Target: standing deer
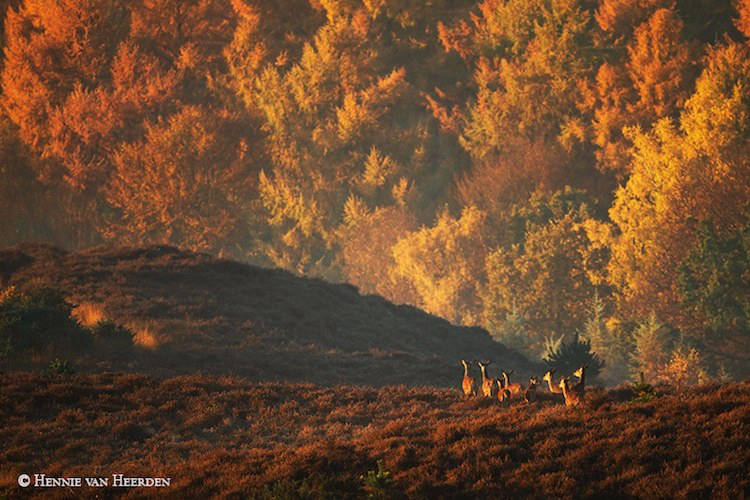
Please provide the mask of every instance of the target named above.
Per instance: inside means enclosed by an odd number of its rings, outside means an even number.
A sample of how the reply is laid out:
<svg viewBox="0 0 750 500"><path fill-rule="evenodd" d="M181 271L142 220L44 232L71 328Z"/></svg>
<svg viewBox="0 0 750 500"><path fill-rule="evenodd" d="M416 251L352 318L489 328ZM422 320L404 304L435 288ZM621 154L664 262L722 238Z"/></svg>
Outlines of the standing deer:
<svg viewBox="0 0 750 500"><path fill-rule="evenodd" d="M492 363L489 360L485 362L477 361L480 368L482 376L482 391L484 396L491 398L495 397L497 389L497 385L493 379L487 376L486 367Z"/></svg>
<svg viewBox="0 0 750 500"><path fill-rule="evenodd" d="M583 365L572 374L578 378L579 378L579 382L573 386L574 390L578 390L583 393L585 386L585 371L588 365Z"/></svg>
<svg viewBox="0 0 750 500"><path fill-rule="evenodd" d="M468 362L462 359L461 362L464 367L464 374L462 383L462 387L465 397L476 396L476 388L475 379L469 375L468 370Z"/></svg>
<svg viewBox="0 0 750 500"><path fill-rule="evenodd" d="M533 402L537 400L537 396L536 389L539 382L536 377L532 376L529 380L529 384L528 388L524 391L524 398L525 402L529 403Z"/></svg>
<svg viewBox="0 0 750 500"><path fill-rule="evenodd" d="M498 376L495 381L497 388L497 397L499 402L503 403L510 402L511 396L511 392L505 388L504 380Z"/></svg>
<svg viewBox="0 0 750 500"><path fill-rule="evenodd" d="M504 380L504 389L510 392L511 396L516 397L521 395L524 391L524 387L520 384L510 384L510 375L513 374L514 370L509 371L511 372L506 372L503 370L501 370Z"/></svg>
<svg viewBox="0 0 750 500"><path fill-rule="evenodd" d="M563 393L564 398L566 406L581 406L583 402L584 396L583 390L576 390L572 386L571 388L569 378L563 378L560 382L560 387Z"/></svg>
<svg viewBox="0 0 750 500"><path fill-rule="evenodd" d="M543 375L543 380L548 383L549 391L556 394L562 394L562 390L559 385L555 386L552 379L554 374L554 370L549 370Z"/></svg>

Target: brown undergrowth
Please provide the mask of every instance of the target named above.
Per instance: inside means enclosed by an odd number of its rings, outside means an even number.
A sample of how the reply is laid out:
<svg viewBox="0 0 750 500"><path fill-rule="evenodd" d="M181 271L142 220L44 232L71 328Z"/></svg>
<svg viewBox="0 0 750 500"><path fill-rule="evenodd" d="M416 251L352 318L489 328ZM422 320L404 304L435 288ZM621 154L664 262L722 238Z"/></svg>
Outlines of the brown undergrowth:
<svg viewBox="0 0 750 500"><path fill-rule="evenodd" d="M633 392L626 389L589 391L585 407L574 410L558 403L515 404L507 408L487 399L464 399L457 391L428 387L389 386L377 388L277 383L253 383L230 377L185 376L160 380L142 375L105 373L50 377L20 372L0 374L0 464L0 494L12 498L34 494L49 496L169 496L176 498L223 496L242 498L360 498L366 496L428 498L566 498L697 497L740 498L750 493L750 382L704 386L682 391L665 388L657 399L633 403ZM129 476L163 476L173 478L170 488L157 490L139 489L21 490L15 480L21 472L73 477L123 473Z"/></svg>

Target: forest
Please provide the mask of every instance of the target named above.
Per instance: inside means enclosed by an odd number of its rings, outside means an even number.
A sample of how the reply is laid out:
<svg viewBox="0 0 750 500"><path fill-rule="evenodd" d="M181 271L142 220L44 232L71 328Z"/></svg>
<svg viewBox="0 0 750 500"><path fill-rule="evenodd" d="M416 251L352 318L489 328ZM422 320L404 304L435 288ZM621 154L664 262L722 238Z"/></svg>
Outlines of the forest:
<svg viewBox="0 0 750 500"><path fill-rule="evenodd" d="M722 381L750 376L750 0L161 0L3 0L0 5L4 18L0 72L0 247L27 241L45 242L74 251L102 245L168 245L350 285L398 304L410 304L458 325L485 327L496 340L536 360L565 342L584 340L603 362L598 381L615 385L641 372L653 383Z"/></svg>

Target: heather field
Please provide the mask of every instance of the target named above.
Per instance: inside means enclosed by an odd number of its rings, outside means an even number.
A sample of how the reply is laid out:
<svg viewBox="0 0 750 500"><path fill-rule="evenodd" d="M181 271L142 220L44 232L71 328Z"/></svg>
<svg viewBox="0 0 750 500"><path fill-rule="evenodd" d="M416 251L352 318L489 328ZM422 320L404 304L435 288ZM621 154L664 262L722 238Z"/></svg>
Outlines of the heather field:
<svg viewBox="0 0 750 500"><path fill-rule="evenodd" d="M463 395L461 358L492 360L487 372L495 379L506 369L516 382L526 383L531 375L541 379L546 367L496 342L483 329L460 327L411 307L394 305L377 296L360 294L357 289L166 247L94 249L74 254L43 245L25 245L0 251L3 356L0 360L0 498L52 497L291 498L741 498L750 494L750 382L678 385L623 384L615 388L600 388L595 379L588 382L582 407L570 408L542 382L532 403L518 396L505 401ZM19 487L20 474L43 474L50 481L108 477L108 487L65 485ZM119 478L169 478L168 486L113 485ZM478 364L470 363L469 374L479 381Z"/></svg>
<svg viewBox="0 0 750 500"><path fill-rule="evenodd" d="M482 398L466 400L453 388L386 386L380 388L279 383L254 383L231 377L185 376L160 380L142 375L109 373L48 377L25 373L2 373L0 394L1 494L9 499L34 494L58 498L77 496L203 498L218 496L234 498L443 498L636 498L742 498L750 493L750 382L679 389L661 387L652 401L631 401L634 395L628 388L589 391L584 408L567 408L557 401L504 405ZM172 478L169 488L139 488L21 489L15 484L18 473L35 471L52 476L155 476Z"/></svg>

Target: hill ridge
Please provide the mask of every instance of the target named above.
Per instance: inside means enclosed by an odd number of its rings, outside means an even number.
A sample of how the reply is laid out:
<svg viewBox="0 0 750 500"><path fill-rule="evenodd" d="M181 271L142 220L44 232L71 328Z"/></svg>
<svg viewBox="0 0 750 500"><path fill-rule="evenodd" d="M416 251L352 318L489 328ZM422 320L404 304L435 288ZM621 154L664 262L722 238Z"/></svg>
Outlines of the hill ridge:
<svg viewBox="0 0 750 500"><path fill-rule="evenodd" d="M354 285L329 283L321 279L296 276L285 270L265 268L162 245L139 247L97 247L78 252L68 252L49 245L25 244L0 250L0 272L5 283L24 288L46 286L61 290L73 304L92 303L103 309L108 317L121 324L145 325L155 333L160 347L127 360L140 371L166 376L195 372L240 375L257 380L304 381L325 384L349 383L371 385L395 384L456 386L461 376L460 358L493 358L493 369L514 369L520 377L538 373L541 367L492 339L486 331L478 327L457 326L413 307L393 304L378 295L361 295ZM121 364L115 359L102 368L117 369Z"/></svg>

